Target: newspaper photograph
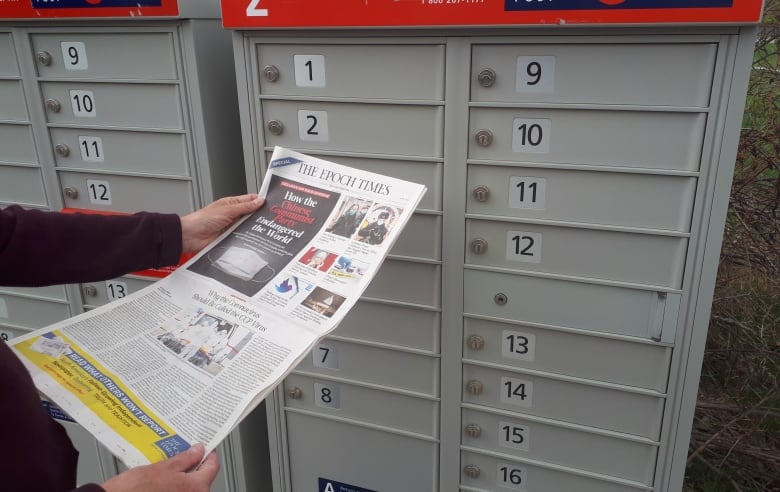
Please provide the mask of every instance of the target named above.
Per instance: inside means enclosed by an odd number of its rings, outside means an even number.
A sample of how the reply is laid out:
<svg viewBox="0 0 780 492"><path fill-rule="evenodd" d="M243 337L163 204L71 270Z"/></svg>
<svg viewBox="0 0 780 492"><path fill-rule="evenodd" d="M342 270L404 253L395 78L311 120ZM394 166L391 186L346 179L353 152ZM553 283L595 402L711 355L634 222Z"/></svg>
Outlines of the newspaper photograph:
<svg viewBox="0 0 780 492"><path fill-rule="evenodd" d="M246 217L169 276L148 287L119 300L8 342L30 371L38 389L86 429L130 468L169 458L199 442L212 451L252 408L261 402L304 357L318 341L337 326L368 286L427 189L421 185L351 168L277 147L274 151L259 194L267 199L263 207Z"/></svg>

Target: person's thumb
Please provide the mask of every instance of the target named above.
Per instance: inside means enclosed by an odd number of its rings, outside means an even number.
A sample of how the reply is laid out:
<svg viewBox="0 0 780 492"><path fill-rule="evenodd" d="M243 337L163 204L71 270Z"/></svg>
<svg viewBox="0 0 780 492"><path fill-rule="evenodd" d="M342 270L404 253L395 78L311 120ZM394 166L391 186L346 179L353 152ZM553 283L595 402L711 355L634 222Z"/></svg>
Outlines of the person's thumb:
<svg viewBox="0 0 780 492"><path fill-rule="evenodd" d="M178 454L168 460L167 463L170 468L175 471L188 472L197 466L203 457L205 450L204 444L197 443L185 451Z"/></svg>

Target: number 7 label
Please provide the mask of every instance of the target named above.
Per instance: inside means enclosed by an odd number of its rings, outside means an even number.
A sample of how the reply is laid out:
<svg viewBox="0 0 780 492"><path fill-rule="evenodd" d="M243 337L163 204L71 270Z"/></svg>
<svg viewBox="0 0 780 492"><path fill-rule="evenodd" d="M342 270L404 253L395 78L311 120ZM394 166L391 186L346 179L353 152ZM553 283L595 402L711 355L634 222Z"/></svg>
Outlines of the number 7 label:
<svg viewBox="0 0 780 492"><path fill-rule="evenodd" d="M249 17L257 17L268 16L268 9L263 9L259 8L260 0L250 0L250 3L246 10L246 15Z"/></svg>

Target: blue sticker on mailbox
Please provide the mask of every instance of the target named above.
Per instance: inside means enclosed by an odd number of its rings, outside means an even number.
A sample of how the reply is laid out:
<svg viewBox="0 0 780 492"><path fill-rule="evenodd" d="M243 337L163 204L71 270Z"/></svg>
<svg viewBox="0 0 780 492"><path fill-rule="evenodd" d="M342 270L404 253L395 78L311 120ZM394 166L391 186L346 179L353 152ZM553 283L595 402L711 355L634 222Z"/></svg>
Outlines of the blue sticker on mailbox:
<svg viewBox="0 0 780 492"><path fill-rule="evenodd" d="M331 480L319 477L318 480L318 492L378 492L373 490L368 489Z"/></svg>
<svg viewBox="0 0 780 492"><path fill-rule="evenodd" d="M158 7L162 5L162 0L32 0L32 7L37 9L46 8L88 8L111 7Z"/></svg>
<svg viewBox="0 0 780 492"><path fill-rule="evenodd" d="M512 11L572 10L631 9L653 9L686 8L731 7L734 0L547 0L539 1L517 0L505 0L505 11Z"/></svg>

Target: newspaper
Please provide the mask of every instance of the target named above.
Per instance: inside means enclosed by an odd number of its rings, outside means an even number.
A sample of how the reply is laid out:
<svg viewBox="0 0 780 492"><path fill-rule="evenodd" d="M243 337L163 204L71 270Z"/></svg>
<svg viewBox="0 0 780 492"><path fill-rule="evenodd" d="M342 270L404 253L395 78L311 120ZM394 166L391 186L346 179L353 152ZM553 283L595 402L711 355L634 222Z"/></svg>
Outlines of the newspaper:
<svg viewBox="0 0 780 492"><path fill-rule="evenodd" d="M31 373L38 389L68 413L129 467L165 460L199 442L213 450L249 412L267 396L321 338L334 329L360 297L426 191L424 186L351 168L276 147L260 192L266 203L165 279L115 302L9 342Z"/></svg>

